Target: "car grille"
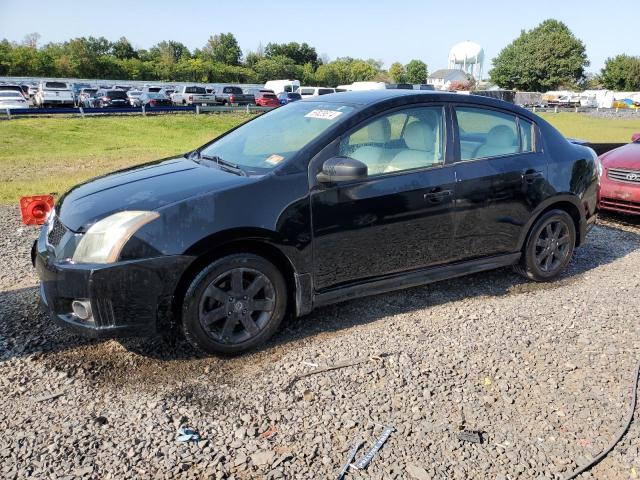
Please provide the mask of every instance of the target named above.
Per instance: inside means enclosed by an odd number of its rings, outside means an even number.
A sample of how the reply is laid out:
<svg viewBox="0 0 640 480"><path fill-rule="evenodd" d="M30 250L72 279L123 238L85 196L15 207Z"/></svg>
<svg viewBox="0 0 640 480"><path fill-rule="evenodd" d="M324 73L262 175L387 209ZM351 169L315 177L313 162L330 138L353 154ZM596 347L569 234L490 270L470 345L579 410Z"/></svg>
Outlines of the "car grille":
<svg viewBox="0 0 640 480"><path fill-rule="evenodd" d="M640 170L622 169L609 168L607 172L608 179L625 182L636 183L640 184Z"/></svg>
<svg viewBox="0 0 640 480"><path fill-rule="evenodd" d="M640 203L619 199L604 197L600 198L600 208L611 210L621 211L632 214L640 214Z"/></svg>
<svg viewBox="0 0 640 480"><path fill-rule="evenodd" d="M57 216L54 216L52 220L53 224L50 230L47 235L47 240L50 245L55 248L59 245L60 241L67 231L67 228L59 220Z"/></svg>

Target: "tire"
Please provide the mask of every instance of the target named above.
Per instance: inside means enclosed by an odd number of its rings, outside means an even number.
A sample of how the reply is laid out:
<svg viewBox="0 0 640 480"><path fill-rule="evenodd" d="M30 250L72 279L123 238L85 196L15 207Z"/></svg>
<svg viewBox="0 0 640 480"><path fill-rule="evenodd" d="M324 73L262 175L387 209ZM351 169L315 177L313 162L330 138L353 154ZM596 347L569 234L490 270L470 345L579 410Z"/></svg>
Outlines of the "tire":
<svg viewBox="0 0 640 480"><path fill-rule="evenodd" d="M262 257L249 253L230 255L214 261L201 271L192 281L184 297L182 312L182 326L185 337L195 348L207 354L235 355L252 349L264 342L276 332L286 312L287 294L286 284L282 273L271 263Z"/></svg>
<svg viewBox="0 0 640 480"><path fill-rule="evenodd" d="M539 282L552 281L559 277L566 268L571 260L575 246L576 232L573 219L566 211L557 209L546 213L539 218L531 229L527 238L521 261L513 267L517 273L531 280Z"/></svg>

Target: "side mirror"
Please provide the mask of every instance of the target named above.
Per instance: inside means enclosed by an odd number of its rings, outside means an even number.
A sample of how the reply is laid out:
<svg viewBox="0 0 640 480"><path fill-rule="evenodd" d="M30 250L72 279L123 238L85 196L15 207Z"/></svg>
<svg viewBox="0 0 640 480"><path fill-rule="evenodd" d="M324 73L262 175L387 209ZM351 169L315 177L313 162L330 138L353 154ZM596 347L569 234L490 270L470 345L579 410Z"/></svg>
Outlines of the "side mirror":
<svg viewBox="0 0 640 480"><path fill-rule="evenodd" d="M367 165L360 161L349 157L333 157L323 162L322 171L316 176L319 183L331 183L366 179L368 175L368 169Z"/></svg>

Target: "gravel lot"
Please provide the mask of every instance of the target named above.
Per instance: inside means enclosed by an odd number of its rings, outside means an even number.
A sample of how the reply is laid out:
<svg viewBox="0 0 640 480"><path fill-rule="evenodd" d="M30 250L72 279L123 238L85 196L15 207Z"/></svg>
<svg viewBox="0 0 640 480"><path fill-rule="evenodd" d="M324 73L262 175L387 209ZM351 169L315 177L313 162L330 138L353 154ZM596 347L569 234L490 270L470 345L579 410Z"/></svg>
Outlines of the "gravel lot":
<svg viewBox="0 0 640 480"><path fill-rule="evenodd" d="M29 264L28 251L36 230L20 227L16 208L1 207L0 212L0 394L5 400L0 413L0 478L44 478L217 478L334 478L353 442L360 438L367 442L356 458L361 457L385 424L396 429L366 471L350 471L346 478L360 479L429 478L557 478L587 461L609 443L627 415L633 370L640 357L640 222L611 217L600 222L562 280L549 284L531 284L505 269L324 308L303 319L289 322L272 342L258 352L233 359L200 358L181 340L171 344L160 341L96 342L77 337L52 325L37 309L36 278ZM603 462L581 478L640 478L640 426L638 410L627 436ZM293 377L323 365L383 354L387 355L345 368L302 378L286 389ZM203 438L198 443L177 444L175 431L183 422L197 429ZM455 437L464 417L465 427L483 432L483 444L462 442Z"/></svg>

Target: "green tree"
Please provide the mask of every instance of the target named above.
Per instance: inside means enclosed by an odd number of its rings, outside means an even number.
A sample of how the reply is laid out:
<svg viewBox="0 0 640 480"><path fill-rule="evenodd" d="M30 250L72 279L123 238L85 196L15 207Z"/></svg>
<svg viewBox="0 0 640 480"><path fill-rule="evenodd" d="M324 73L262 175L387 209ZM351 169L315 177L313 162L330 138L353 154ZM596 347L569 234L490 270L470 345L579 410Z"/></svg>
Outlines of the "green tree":
<svg viewBox="0 0 640 480"><path fill-rule="evenodd" d="M425 84L428 74L427 64L420 60L413 59L405 66L406 72L407 82L414 84Z"/></svg>
<svg viewBox="0 0 640 480"><path fill-rule="evenodd" d="M239 65L242 57L242 52L236 39L232 33L222 33L210 37L202 51L203 55L207 58L213 61L229 65Z"/></svg>
<svg viewBox="0 0 640 480"><path fill-rule="evenodd" d="M281 44L273 43L268 43L264 51L264 56L267 58L272 58L281 56L285 56L291 59L297 65L303 65L307 63L311 63L315 69L319 65L319 61L316 49L305 43L290 42Z"/></svg>
<svg viewBox="0 0 640 480"><path fill-rule="evenodd" d="M492 82L504 88L532 91L542 91L575 85L583 78L585 69L589 64L584 43L574 35L564 23L553 19L548 19L530 31L522 31L519 37L501 51L493 61L493 68L489 73Z"/></svg>
<svg viewBox="0 0 640 480"><path fill-rule="evenodd" d="M277 56L269 58L265 58L259 61L254 65L253 70L255 71L258 81L263 82L275 79L294 79L299 77L301 72L301 67L295 64L289 57L283 56Z"/></svg>
<svg viewBox="0 0 640 480"><path fill-rule="evenodd" d="M116 58L121 59L128 59L137 57L137 53L131 44L126 37L122 37L112 44L112 53Z"/></svg>
<svg viewBox="0 0 640 480"><path fill-rule="evenodd" d="M400 62L394 62L390 67L388 72L391 78L394 83L405 83L407 77L405 68Z"/></svg>
<svg viewBox="0 0 640 480"><path fill-rule="evenodd" d="M604 68L602 70L601 80L603 85L608 89L622 91L633 91L640 90L640 57L622 54L606 60Z"/></svg>

